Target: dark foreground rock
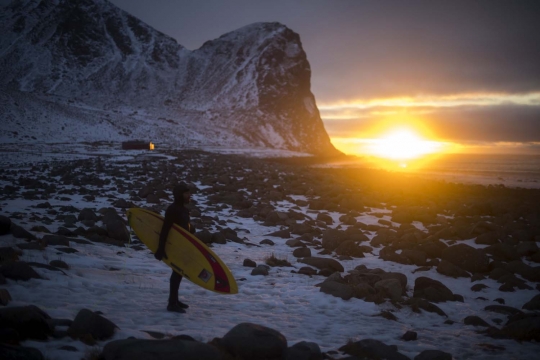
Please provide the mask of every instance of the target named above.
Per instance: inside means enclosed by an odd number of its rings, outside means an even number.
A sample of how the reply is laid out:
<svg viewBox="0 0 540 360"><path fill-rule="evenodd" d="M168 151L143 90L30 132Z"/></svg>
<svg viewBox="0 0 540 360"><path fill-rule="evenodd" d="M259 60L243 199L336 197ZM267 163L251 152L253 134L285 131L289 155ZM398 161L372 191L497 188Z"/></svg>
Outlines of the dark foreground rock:
<svg viewBox="0 0 540 360"><path fill-rule="evenodd" d="M150 359L169 360L175 360L179 359L186 360L219 360L223 359L219 350L214 346L200 342L174 338L166 340L152 340L128 339L111 341L104 346L101 357L105 360L146 360Z"/></svg>
<svg viewBox="0 0 540 360"><path fill-rule="evenodd" d="M361 359L367 358L368 359L376 359L399 360L410 360L410 358L402 354L397 351L397 346L387 345L377 340L371 339L366 339L355 342L351 342L340 348L340 351L342 351L349 355L355 356Z"/></svg>
<svg viewBox="0 0 540 360"><path fill-rule="evenodd" d="M268 359L279 359L285 356L287 349L287 341L285 337L277 331L267 327L251 323L241 323L232 328L224 337L216 341L219 347L223 348L235 358L247 360Z"/></svg>

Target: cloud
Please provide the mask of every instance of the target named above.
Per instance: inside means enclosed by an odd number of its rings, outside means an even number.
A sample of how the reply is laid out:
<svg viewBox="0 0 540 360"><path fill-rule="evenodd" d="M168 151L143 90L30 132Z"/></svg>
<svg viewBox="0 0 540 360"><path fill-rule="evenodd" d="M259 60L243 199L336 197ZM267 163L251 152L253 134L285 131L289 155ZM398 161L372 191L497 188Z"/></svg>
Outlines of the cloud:
<svg viewBox="0 0 540 360"><path fill-rule="evenodd" d="M350 109L343 113L337 111L333 113L324 111L322 116L328 133L332 137L355 137L370 133L372 129L381 127L381 122L389 126L393 124L410 125L414 127L421 126L429 130L435 139L460 143L473 142L540 142L540 106L500 105L496 106L466 106L444 107L418 107L405 110L401 107L380 107L365 109Z"/></svg>

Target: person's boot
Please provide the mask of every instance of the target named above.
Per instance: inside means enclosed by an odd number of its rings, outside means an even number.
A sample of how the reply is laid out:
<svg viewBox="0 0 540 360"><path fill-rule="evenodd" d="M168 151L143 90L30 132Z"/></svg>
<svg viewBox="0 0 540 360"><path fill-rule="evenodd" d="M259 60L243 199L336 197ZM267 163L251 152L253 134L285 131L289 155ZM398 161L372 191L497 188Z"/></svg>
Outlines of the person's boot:
<svg viewBox="0 0 540 360"><path fill-rule="evenodd" d="M178 300L177 303L182 309L188 309L189 307L190 306Z"/></svg>
<svg viewBox="0 0 540 360"><path fill-rule="evenodd" d="M177 302L173 303L169 303L167 307L167 310L171 312L181 313L185 313L186 312L182 306Z"/></svg>

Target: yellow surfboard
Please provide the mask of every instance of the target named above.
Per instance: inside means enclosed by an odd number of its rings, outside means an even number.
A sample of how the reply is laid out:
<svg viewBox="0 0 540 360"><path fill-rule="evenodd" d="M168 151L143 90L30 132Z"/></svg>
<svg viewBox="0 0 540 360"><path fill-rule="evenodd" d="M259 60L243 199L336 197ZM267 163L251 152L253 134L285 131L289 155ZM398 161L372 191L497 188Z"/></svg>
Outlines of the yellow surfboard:
<svg viewBox="0 0 540 360"><path fill-rule="evenodd" d="M196 237L176 224L173 224L167 238L165 249L168 258L161 260L175 271L195 284L212 291L223 294L238 294L237 284L231 272L218 256ZM155 254L159 244L159 237L164 218L158 214L141 208L132 208L127 211L128 222L138 238Z"/></svg>

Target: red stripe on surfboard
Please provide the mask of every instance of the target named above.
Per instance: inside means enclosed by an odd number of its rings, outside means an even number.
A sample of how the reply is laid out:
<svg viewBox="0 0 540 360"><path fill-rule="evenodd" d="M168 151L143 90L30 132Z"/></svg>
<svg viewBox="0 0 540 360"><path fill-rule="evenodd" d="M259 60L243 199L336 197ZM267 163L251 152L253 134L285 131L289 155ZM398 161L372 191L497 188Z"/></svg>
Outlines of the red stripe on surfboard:
<svg viewBox="0 0 540 360"><path fill-rule="evenodd" d="M230 293L230 285L227 277L224 270L216 259L209 253L207 249L200 244L189 232L177 225L174 222L172 227L177 231L180 232L183 236L203 254L210 264L214 273L215 283L214 290L219 292ZM147 210L141 209L148 214L153 216L163 221L162 217Z"/></svg>

